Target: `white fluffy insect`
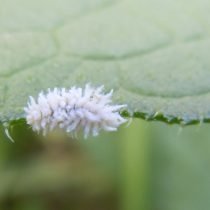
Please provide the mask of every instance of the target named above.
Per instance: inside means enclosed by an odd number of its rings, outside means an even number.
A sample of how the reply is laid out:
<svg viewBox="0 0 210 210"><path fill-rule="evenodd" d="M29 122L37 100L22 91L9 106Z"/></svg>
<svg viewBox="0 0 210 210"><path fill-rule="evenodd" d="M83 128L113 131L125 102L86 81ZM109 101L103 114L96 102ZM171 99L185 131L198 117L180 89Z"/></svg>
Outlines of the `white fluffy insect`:
<svg viewBox="0 0 210 210"><path fill-rule="evenodd" d="M56 88L53 90L48 89L48 91L46 94L42 92L39 94L37 102L31 95L28 104L28 106L24 108L26 114L26 118L27 122L31 126L34 131L41 132L45 135L51 131L58 128L64 129L67 132L71 132L76 133L80 130L84 130L84 137L86 138L90 133L94 136L97 136L100 130L111 131L116 131L119 126L127 121L127 120L120 116L119 111L127 105L111 105L112 100L111 99L113 92L113 90L106 94L103 92L104 87L102 86L95 88L87 84L84 89L75 87L73 87L67 91L65 88L60 89Z"/></svg>

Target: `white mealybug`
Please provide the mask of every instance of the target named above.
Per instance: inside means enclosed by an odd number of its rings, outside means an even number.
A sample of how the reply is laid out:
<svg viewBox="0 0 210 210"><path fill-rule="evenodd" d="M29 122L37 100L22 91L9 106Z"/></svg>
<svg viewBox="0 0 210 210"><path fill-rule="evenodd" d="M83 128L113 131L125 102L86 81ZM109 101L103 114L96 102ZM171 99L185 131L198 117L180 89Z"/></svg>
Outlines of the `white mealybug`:
<svg viewBox="0 0 210 210"><path fill-rule="evenodd" d="M111 99L113 93L113 89L106 95L103 91L104 87L102 86L95 88L87 84L84 89L75 87L73 87L67 91L65 88L60 89L56 88L53 90L48 89L48 91L45 95L42 91L39 95L37 101L31 96L27 107L24 108L26 114L26 118L27 122L31 126L34 131L41 132L45 135L49 132L57 128L63 129L67 132L71 132L76 133L80 130L84 130L84 137L86 138L91 132L93 136L97 136L100 130L111 131L116 131L118 126L128 121L118 114L121 109L127 106L125 105L111 105L112 100Z"/></svg>

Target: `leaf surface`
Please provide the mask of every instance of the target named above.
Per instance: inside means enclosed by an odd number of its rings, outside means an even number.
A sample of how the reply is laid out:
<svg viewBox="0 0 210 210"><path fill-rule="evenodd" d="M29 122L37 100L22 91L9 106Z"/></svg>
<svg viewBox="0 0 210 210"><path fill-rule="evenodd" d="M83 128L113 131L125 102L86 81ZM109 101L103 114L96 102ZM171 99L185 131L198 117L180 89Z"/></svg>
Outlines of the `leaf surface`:
<svg viewBox="0 0 210 210"><path fill-rule="evenodd" d="M210 121L210 61L209 57L210 39L210 27L208 21L210 17L210 2L205 0L179 0L175 1L169 0L150 0L146 1L130 0L89 0L85 1L79 0L42 1L22 0L1 0L0 5L0 118L1 123L24 118L23 108L26 104L29 96L36 96L40 91L55 87L64 87L69 88L74 85L82 86L88 82L94 85L105 85L107 91L114 88L114 102L128 104L128 109L121 114L153 120L161 120L171 123L191 124L203 121Z"/></svg>

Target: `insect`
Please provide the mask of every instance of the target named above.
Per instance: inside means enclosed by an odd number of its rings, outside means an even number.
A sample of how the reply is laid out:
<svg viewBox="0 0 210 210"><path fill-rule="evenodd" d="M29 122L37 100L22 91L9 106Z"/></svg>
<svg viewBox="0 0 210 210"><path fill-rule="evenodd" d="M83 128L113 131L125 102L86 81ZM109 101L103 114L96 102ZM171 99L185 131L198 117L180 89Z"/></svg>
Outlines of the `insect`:
<svg viewBox="0 0 210 210"><path fill-rule="evenodd" d="M119 126L128 120L124 118L118 113L121 109L126 107L126 105L113 105L111 99L113 94L113 90L106 94L104 92L104 86L94 87L89 84L87 84L84 88L76 87L75 86L69 89L61 88L48 89L46 93L40 91L37 101L30 95L27 107L24 107L26 118L27 123L31 126L33 130L44 135L54 130L59 128L64 130L69 133L78 133L81 129L84 133L84 137L87 138L91 133L93 136L97 136L101 130L110 131L116 131Z"/></svg>

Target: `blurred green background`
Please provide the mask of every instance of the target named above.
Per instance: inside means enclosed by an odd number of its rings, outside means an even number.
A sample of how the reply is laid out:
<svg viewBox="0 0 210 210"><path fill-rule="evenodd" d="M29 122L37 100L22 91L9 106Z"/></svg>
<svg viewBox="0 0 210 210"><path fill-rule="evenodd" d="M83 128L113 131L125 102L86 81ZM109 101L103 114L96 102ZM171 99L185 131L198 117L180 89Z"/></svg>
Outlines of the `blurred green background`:
<svg viewBox="0 0 210 210"><path fill-rule="evenodd" d="M190 126L183 128L177 125L169 125L157 122L148 122L141 120L133 120L130 126L122 126L117 133L104 133L97 138L81 139L73 139L69 137L52 135L46 138L34 134L23 124L14 125L10 134L14 137L15 143L10 142L3 134L3 127L1 132L0 147L0 210L31 210L35 209L54 210L60 209L83 210L186 210L208 210L210 205L210 130L208 124L197 126Z"/></svg>

